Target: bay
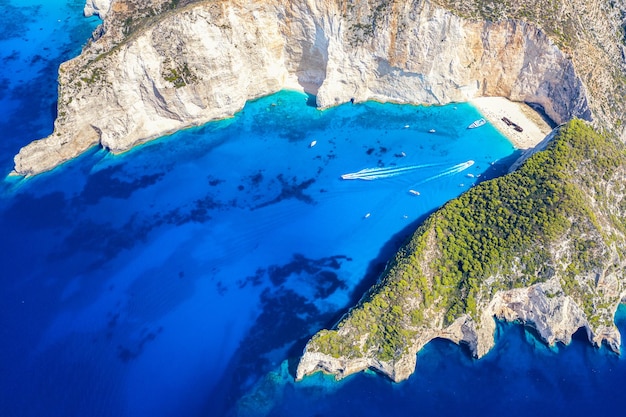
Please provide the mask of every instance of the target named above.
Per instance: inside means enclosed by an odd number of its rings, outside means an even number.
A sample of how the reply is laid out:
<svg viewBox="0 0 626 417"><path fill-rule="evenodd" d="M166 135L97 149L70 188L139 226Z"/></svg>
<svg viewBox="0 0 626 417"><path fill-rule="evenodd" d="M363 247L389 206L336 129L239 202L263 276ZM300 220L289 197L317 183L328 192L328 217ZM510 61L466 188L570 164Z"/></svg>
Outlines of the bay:
<svg viewBox="0 0 626 417"><path fill-rule="evenodd" d="M286 91L248 103L234 118L183 131L115 156L97 148L55 170L27 180L7 176L0 187L0 332L1 416L95 416L342 415L527 414L539 407L548 412L615 411L617 390L625 378L623 360L604 349L595 349L579 337L568 347L547 348L519 326L499 323L497 347L486 357L476 362L461 348L443 341L432 341L419 355L417 372L407 381L397 385L369 372L337 382L321 373L294 384L293 372L307 339L319 329L331 327L378 277L385 263L425 216L478 182L504 173L518 153L491 125L467 131L466 126L481 115L467 104L431 107L370 103L341 106L321 112L310 105L314 98L298 92ZM26 143L50 133L55 115L56 73L59 63L76 55L99 20L81 17L82 1L0 1L0 59L6 69L0 81L1 132L0 165L6 174L12 169L12 156ZM355 174L356 179L341 179L344 174Z"/></svg>

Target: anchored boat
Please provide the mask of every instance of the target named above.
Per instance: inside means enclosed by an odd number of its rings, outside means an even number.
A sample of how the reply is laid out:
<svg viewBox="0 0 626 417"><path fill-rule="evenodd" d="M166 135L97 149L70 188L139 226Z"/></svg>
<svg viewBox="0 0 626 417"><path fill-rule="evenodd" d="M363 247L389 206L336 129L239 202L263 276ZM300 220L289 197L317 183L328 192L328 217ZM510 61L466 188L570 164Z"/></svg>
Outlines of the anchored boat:
<svg viewBox="0 0 626 417"><path fill-rule="evenodd" d="M468 129L473 129L484 125L485 123L486 125L486 120L483 118L482 118L475 121L468 126Z"/></svg>

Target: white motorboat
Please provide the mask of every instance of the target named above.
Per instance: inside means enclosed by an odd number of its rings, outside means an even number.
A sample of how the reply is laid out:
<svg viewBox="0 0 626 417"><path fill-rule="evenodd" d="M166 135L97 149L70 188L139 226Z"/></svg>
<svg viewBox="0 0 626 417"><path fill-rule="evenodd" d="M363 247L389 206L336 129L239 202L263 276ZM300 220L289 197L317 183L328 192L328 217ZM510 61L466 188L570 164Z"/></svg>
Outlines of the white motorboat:
<svg viewBox="0 0 626 417"><path fill-rule="evenodd" d="M484 125L485 123L486 125L486 120L483 118L481 118L471 123L468 127L468 129L473 129Z"/></svg>

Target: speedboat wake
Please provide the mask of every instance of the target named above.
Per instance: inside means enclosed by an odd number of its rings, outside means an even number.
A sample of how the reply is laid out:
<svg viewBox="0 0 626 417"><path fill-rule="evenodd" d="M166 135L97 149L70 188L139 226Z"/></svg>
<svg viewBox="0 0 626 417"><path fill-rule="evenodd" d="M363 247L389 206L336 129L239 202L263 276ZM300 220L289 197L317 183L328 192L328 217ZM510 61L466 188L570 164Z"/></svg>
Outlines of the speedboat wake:
<svg viewBox="0 0 626 417"><path fill-rule="evenodd" d="M415 170L436 166L441 164L421 164L423 165L418 165L402 167L369 168L367 168L354 173L343 174L341 178L345 180L352 180L356 179L365 180L373 180L398 176Z"/></svg>
<svg viewBox="0 0 626 417"><path fill-rule="evenodd" d="M472 160L468 160L468 161L455 165L435 175L425 179L415 184L415 185L419 185L440 178L447 176L453 175L461 172L472 166L475 162Z"/></svg>

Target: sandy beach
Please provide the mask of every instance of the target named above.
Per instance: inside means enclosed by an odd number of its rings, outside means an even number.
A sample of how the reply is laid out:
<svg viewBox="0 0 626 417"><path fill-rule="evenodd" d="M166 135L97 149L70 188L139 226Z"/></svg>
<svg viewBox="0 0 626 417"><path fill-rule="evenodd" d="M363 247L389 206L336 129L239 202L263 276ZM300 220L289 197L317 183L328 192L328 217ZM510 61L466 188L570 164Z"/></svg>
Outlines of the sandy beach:
<svg viewBox="0 0 626 417"><path fill-rule="evenodd" d="M471 100L470 103L495 127L512 142L515 147L521 150L532 148L542 141L551 131L552 129L541 116L539 113L525 103L514 102L502 97L480 97ZM504 117L508 119L522 128L522 132L516 131L513 127L506 124L502 119Z"/></svg>

